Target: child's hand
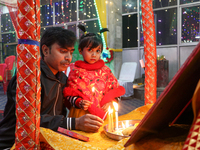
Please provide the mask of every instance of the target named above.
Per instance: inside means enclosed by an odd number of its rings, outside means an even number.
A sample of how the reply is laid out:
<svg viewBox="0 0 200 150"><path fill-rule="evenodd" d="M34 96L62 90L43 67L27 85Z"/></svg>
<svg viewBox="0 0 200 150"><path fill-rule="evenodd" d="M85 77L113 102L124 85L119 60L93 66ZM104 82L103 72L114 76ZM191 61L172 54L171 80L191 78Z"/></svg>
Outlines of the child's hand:
<svg viewBox="0 0 200 150"><path fill-rule="evenodd" d="M103 105L102 108L105 112L107 112L110 105L111 109L113 106L112 102L113 101L109 102Z"/></svg>
<svg viewBox="0 0 200 150"><path fill-rule="evenodd" d="M80 103L80 108L84 110L85 110L89 109L87 108L93 103L87 100L82 100Z"/></svg>

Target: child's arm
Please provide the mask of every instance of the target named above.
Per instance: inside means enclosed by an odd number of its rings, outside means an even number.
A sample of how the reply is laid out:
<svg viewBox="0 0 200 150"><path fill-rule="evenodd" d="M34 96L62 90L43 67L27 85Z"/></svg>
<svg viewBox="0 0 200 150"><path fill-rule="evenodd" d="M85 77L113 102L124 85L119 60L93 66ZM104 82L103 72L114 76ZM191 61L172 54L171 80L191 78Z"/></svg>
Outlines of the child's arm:
<svg viewBox="0 0 200 150"><path fill-rule="evenodd" d="M93 103L87 100L81 100L79 104L79 107L84 110L85 110L89 109L87 108Z"/></svg>
<svg viewBox="0 0 200 150"><path fill-rule="evenodd" d="M80 97L76 96L67 96L66 99L71 105L71 106L75 108L80 108L76 105L76 101L82 99Z"/></svg>
<svg viewBox="0 0 200 150"><path fill-rule="evenodd" d="M72 96L68 96L67 95L66 100L70 102L71 106L74 106L72 107L85 110L89 109L87 108L93 103L87 100L84 100L80 97Z"/></svg>

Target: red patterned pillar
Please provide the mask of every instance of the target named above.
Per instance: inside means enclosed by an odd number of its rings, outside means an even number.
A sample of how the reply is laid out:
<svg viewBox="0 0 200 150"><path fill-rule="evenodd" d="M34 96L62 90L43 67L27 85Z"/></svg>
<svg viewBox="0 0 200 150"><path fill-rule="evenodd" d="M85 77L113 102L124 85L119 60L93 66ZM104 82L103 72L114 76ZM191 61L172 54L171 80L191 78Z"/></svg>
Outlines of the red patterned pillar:
<svg viewBox="0 0 200 150"><path fill-rule="evenodd" d="M16 149L39 149L39 143L40 111L40 89L41 91L40 82L40 54L39 50L40 28L40 0L18 0L18 11L17 20L18 24L17 29L18 40L17 53L17 82L16 105L16 115L17 119L16 124L16 133L15 131L16 140L15 138Z"/></svg>
<svg viewBox="0 0 200 150"><path fill-rule="evenodd" d="M145 105L154 103L156 100L157 74L157 68L156 47L155 28L154 19L153 8L152 4L152 0L142 0L141 4L142 14L143 27L144 45L145 63Z"/></svg>

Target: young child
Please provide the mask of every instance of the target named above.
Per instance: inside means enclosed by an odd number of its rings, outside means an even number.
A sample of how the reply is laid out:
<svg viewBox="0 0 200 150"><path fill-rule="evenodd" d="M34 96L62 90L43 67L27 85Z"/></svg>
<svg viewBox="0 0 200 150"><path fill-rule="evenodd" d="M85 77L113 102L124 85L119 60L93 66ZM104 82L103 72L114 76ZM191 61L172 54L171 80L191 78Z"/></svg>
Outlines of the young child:
<svg viewBox="0 0 200 150"><path fill-rule="evenodd" d="M116 99L121 96L125 93L124 87L120 86L117 80L109 68L105 65L104 61L100 59L103 48L102 38L100 34L105 31L109 31L106 28L102 29L99 34L91 33L87 33L85 27L81 25L77 25L84 33L79 40L79 46L78 48L79 52L83 57L84 61L77 61L72 65L70 66L71 70L68 78L67 85L64 89L65 104L68 106L71 105L70 111L68 117L79 117L85 114L90 113L98 116L101 118L103 118L108 108L108 106L112 104L112 101L117 101Z"/></svg>

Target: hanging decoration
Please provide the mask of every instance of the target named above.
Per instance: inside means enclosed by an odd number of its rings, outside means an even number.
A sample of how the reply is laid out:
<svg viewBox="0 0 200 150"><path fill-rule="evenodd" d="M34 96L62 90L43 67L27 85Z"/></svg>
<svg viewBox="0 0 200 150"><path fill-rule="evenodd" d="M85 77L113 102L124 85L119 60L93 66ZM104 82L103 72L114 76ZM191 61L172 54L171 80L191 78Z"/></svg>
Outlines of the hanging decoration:
<svg viewBox="0 0 200 150"><path fill-rule="evenodd" d="M102 58L103 58L105 63L110 63L113 59L113 50L107 47L106 50L109 51L110 54L107 53L109 52L103 52L102 54Z"/></svg>
<svg viewBox="0 0 200 150"><path fill-rule="evenodd" d="M142 0L141 6L142 12L143 27L144 43L144 47L145 61L146 59L145 66L145 105L147 104L151 104L155 103L156 99L157 81L157 64L156 47L155 28L154 19L153 8L152 4L152 0Z"/></svg>
<svg viewBox="0 0 200 150"><path fill-rule="evenodd" d="M40 30L40 0L18 0L18 11L17 20L18 24L17 29L18 40L17 53L17 78L16 101L16 118L15 145L15 149L39 149L40 119L40 93L41 89L40 84L40 54L39 50Z"/></svg>

